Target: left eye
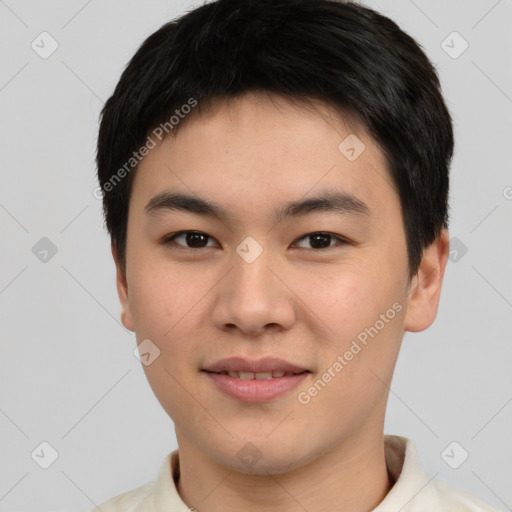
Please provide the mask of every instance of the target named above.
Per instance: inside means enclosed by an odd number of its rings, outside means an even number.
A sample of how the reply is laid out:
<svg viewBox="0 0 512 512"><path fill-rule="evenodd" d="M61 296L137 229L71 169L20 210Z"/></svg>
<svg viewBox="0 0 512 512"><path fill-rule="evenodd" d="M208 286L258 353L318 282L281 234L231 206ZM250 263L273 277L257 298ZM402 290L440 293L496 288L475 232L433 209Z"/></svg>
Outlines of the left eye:
<svg viewBox="0 0 512 512"><path fill-rule="evenodd" d="M320 250L327 249L331 247L330 242L334 239L339 241L338 245L342 245L348 243L348 241L338 236L328 232L316 232L305 235L297 240L309 240L314 249Z"/></svg>
<svg viewBox="0 0 512 512"><path fill-rule="evenodd" d="M168 237L164 241L164 243L177 242L175 241L181 238L184 240L185 245L178 243L179 246L189 249L199 249L207 247L211 247L211 245L204 245L209 240L215 240L204 232L194 231L182 231ZM335 240L339 242L337 245L343 245L349 242L343 238L328 232L314 232L303 236L297 239L298 241L303 240L308 240L312 247L310 248L317 250L325 250L332 247L331 242Z"/></svg>

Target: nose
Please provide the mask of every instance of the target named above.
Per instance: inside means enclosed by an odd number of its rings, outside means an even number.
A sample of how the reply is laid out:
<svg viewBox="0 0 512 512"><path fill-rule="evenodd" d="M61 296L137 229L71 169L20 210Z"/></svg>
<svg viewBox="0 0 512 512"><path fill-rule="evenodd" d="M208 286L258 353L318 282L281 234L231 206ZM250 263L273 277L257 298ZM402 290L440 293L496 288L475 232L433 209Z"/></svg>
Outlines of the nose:
<svg viewBox="0 0 512 512"><path fill-rule="evenodd" d="M217 289L217 297L213 312L214 323L217 328L225 331L241 333L247 336L254 337L261 336L268 333L276 333L290 329L294 324L296 317L296 310L294 306L294 292L289 288L284 271L265 249L256 260L249 263L236 253L233 258L233 267L221 281Z"/></svg>

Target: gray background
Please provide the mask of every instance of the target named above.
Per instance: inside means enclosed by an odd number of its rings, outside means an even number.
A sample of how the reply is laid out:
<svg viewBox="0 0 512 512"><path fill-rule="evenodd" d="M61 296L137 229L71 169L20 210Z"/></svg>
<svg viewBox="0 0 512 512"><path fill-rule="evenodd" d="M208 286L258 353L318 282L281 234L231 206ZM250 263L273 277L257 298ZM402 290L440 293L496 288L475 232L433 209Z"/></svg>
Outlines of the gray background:
<svg viewBox="0 0 512 512"><path fill-rule="evenodd" d="M171 1L42 1L0 0L0 127L1 219L0 288L1 322L0 393L0 511L86 511L110 497L155 479L164 455L176 447L173 425L151 392L140 363L134 356L135 336L122 328L109 240L103 226L100 201L93 196L95 181L94 154L99 110L114 88L124 66L142 41L160 25L198 3ZM512 392L510 327L512 318L511 255L512 176L510 172L512 89L511 0L454 1L385 0L367 3L392 18L421 43L439 70L446 98L454 118L457 146L451 174L451 235L461 241L448 266L437 322L424 333L406 334L391 390L385 431L413 439L426 472L476 494L500 510L512 510ZM45 440L58 452L58 459L47 469L42 469L30 455ZM30 45L46 30L59 44L57 51L44 60ZM452 466L461 460L463 447L470 457L455 470L440 455L452 441L459 443L450 454ZM45 236L58 248L43 261L36 245ZM463 45L455 30L470 44L467 50L456 58ZM44 448L39 463L48 462L50 451Z"/></svg>

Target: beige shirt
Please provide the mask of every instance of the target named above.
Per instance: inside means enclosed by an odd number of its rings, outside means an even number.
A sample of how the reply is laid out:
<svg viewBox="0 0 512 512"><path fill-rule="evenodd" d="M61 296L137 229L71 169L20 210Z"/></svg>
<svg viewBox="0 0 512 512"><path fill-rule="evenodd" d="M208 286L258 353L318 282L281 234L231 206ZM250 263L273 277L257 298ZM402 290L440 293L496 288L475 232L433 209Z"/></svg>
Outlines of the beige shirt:
<svg viewBox="0 0 512 512"><path fill-rule="evenodd" d="M387 435L384 437L386 462L389 472L395 483L385 498L372 512L499 512L472 495L458 490L437 479L427 477L422 469L415 449L411 441L404 437ZM91 512L190 512L191 510L182 500L177 490L176 483L179 478L179 455L177 449L166 456L161 466L157 480L107 500Z"/></svg>

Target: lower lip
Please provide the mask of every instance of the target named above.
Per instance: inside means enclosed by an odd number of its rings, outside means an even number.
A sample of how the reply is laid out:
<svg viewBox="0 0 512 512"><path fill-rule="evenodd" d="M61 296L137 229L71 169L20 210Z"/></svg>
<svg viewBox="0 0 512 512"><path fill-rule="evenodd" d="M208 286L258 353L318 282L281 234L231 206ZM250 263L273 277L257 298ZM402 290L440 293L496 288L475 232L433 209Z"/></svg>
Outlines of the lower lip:
<svg viewBox="0 0 512 512"><path fill-rule="evenodd" d="M224 374L219 374L205 371L206 375L210 378L221 391L230 396L241 401L254 403L268 401L294 388L302 381L306 378L309 372L299 374L268 379L246 379L234 378Z"/></svg>

